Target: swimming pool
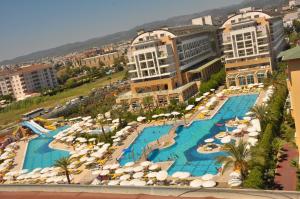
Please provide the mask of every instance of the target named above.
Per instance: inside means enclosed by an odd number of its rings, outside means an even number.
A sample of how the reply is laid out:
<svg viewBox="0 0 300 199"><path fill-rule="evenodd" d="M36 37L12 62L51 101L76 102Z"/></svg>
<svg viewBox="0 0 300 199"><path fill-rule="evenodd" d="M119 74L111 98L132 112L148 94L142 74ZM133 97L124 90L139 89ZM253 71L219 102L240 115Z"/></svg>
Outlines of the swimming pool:
<svg viewBox="0 0 300 199"><path fill-rule="evenodd" d="M123 154L119 161L120 164L123 165L127 163L127 162L136 161L141 158L145 150L145 147L150 143L158 139L169 132L171 128L171 125L164 125L162 126L158 126L146 127L140 134Z"/></svg>
<svg viewBox="0 0 300 199"><path fill-rule="evenodd" d="M62 127L50 132L45 137L39 136L29 141L26 152L26 154L23 165L23 169L33 170L33 169L37 168L41 168L50 167L54 165L56 160L60 159L62 157L68 157L70 153L66 151L49 148L49 144L54 140L53 136L60 132L61 131L67 128L68 127Z"/></svg>
<svg viewBox="0 0 300 199"><path fill-rule="evenodd" d="M213 137L221 131L226 131L225 126L218 127L214 124L219 123L223 123L228 120L238 117L243 117L255 103L258 95L254 94L255 95L245 95L230 97L213 117L208 120L201 120L193 122L189 127L180 126L176 131L177 135L175 138L176 143L169 147L159 150L153 150L147 158L154 162L160 162L173 160L174 162L167 172L171 175L177 171L185 171L189 172L194 176L201 176L207 173L216 174L218 169L221 165L217 164L215 160L215 156L226 155L224 152L220 152L208 154L201 154L197 152L197 147L204 142L205 139ZM147 132L143 131L139 136L147 137ZM148 143L144 143L145 147ZM122 160L123 164L126 160ZM216 141L217 144L220 141Z"/></svg>

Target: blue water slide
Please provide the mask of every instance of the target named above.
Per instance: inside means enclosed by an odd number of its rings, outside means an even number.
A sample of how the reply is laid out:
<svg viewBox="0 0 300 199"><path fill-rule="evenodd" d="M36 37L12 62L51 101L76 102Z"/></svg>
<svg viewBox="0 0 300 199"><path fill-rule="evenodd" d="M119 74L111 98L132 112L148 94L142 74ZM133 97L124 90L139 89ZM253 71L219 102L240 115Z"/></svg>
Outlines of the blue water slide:
<svg viewBox="0 0 300 199"><path fill-rule="evenodd" d="M32 123L28 121L24 121L20 124L23 126L28 128L32 130L32 132L33 132L43 137L47 136L37 128L36 127L35 125L32 125Z"/></svg>

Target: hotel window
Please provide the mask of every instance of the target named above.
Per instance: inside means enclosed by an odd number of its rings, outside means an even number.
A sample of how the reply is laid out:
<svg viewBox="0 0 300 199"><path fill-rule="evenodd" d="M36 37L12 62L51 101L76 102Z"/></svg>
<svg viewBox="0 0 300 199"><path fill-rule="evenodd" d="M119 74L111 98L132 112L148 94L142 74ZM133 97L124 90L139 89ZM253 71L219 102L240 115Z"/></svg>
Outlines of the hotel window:
<svg viewBox="0 0 300 199"><path fill-rule="evenodd" d="M152 54L151 53L147 53L146 55L147 59L152 59Z"/></svg>
<svg viewBox="0 0 300 199"><path fill-rule="evenodd" d="M236 84L235 77L232 77L228 78L229 87L230 86L236 86Z"/></svg>
<svg viewBox="0 0 300 199"><path fill-rule="evenodd" d="M265 74L263 73L258 73L257 75L258 83L263 83L264 82Z"/></svg>
<svg viewBox="0 0 300 199"><path fill-rule="evenodd" d="M247 75L247 84L254 84L254 77L251 73L251 75Z"/></svg>
<svg viewBox="0 0 300 199"><path fill-rule="evenodd" d="M241 86L246 85L246 78L244 76L240 76L239 79L239 83Z"/></svg>
<svg viewBox="0 0 300 199"><path fill-rule="evenodd" d="M238 55L239 53L239 57L245 56L245 50L239 50Z"/></svg>
<svg viewBox="0 0 300 199"><path fill-rule="evenodd" d="M239 41L243 40L243 35L241 34L237 34L236 36L236 40Z"/></svg>

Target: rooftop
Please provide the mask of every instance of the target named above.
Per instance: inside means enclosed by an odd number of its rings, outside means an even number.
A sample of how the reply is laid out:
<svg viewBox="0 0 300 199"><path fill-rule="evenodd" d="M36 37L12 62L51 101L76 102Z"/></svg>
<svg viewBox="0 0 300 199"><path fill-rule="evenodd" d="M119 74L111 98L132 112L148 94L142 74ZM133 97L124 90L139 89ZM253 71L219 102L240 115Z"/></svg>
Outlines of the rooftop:
<svg viewBox="0 0 300 199"><path fill-rule="evenodd" d="M197 68L189 71L187 72L191 73L196 73L200 72L204 69L212 65L221 60L221 58L216 58L212 60Z"/></svg>
<svg viewBox="0 0 300 199"><path fill-rule="evenodd" d="M187 25L187 26L169 27L166 29L177 36L183 36L192 34L197 33L204 32L208 32L218 29L214 26L210 25Z"/></svg>
<svg viewBox="0 0 300 199"><path fill-rule="evenodd" d="M131 91L129 91L118 96L118 98L123 99L127 99L136 97L140 97L153 96L153 94L158 94L162 95L171 94L181 93L182 92L194 84L196 83L194 82L190 82L173 90L167 90L155 91L144 93L140 93L134 94L133 95Z"/></svg>
<svg viewBox="0 0 300 199"><path fill-rule="evenodd" d="M278 55L278 58L282 58L283 61L293 60L296 59L300 59L300 46L296 46L296 47L290 49L282 52Z"/></svg>
<svg viewBox="0 0 300 199"><path fill-rule="evenodd" d="M12 75L18 73L29 73L35 71L52 67L53 66L49 64L39 63L40 64L36 64L26 65L14 68L10 68L2 70L0 70L0 75L3 76L8 75Z"/></svg>

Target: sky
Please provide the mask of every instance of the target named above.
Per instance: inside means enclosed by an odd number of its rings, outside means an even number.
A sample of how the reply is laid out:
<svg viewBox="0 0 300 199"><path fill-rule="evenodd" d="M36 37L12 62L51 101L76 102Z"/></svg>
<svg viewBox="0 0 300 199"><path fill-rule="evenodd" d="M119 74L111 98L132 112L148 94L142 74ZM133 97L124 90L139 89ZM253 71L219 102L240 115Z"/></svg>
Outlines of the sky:
<svg viewBox="0 0 300 199"><path fill-rule="evenodd" d="M221 7L241 2L243 0L0 0L0 60L9 59L37 51L56 47L65 44L89 39L132 28L137 25L158 20L162 20L174 16L194 13L213 8Z"/></svg>

